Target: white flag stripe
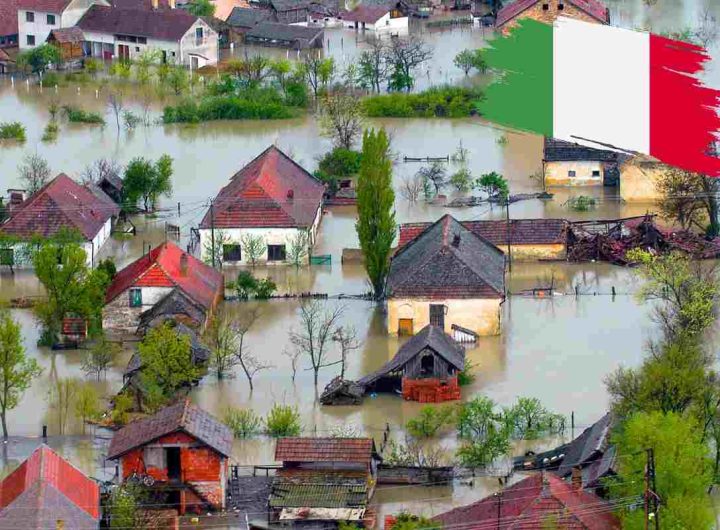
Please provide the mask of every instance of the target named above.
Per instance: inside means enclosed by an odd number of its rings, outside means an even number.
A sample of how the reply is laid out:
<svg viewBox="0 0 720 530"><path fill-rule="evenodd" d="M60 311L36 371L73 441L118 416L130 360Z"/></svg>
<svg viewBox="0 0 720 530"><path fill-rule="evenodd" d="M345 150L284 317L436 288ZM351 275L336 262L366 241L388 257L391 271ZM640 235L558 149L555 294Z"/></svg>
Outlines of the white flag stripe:
<svg viewBox="0 0 720 530"><path fill-rule="evenodd" d="M553 34L553 131L555 138L581 143L593 147L601 147L591 142L581 141L578 137L647 154L650 150L650 42L648 33L639 32L560 17L555 24Z"/></svg>

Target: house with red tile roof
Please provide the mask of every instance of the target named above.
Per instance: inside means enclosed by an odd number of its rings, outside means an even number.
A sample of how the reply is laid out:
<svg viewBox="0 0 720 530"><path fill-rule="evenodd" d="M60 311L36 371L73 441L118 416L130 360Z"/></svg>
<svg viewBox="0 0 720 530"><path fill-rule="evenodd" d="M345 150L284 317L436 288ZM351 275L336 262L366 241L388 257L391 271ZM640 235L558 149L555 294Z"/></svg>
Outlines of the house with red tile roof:
<svg viewBox="0 0 720 530"><path fill-rule="evenodd" d="M168 62L187 66L194 70L203 66L217 64L219 49L219 35L207 22L183 9L173 9L174 2L170 1L170 9L145 9L141 4L134 8L123 8L92 5L77 22L85 37L85 48L88 55L108 60L112 59L133 60L147 50L152 49L159 53L161 62Z"/></svg>
<svg viewBox="0 0 720 530"><path fill-rule="evenodd" d="M610 24L609 9L599 0L517 0L507 4L498 11L495 26L505 34L517 24L518 20L522 18L531 18L540 22L551 24L560 16L572 18L593 23Z"/></svg>
<svg viewBox="0 0 720 530"><path fill-rule="evenodd" d="M242 244L249 236L261 238L265 248L261 260L270 263L287 263L289 249L294 242L302 240L310 250L315 241L322 214L323 196L326 189L322 183L273 144L233 176L228 184L219 192L199 226L201 249L212 249L213 233L216 242L222 241L222 259L225 264L248 264L248 258Z"/></svg>
<svg viewBox="0 0 720 530"><path fill-rule="evenodd" d="M84 474L43 443L33 454L0 482L0 528L14 528L26 530L45 530L63 528L77 530L93 530L99 528L100 512L100 493L98 483Z"/></svg>
<svg viewBox="0 0 720 530"><path fill-rule="evenodd" d="M386 284L388 334L413 335L429 324L435 326L449 334L459 331L465 336L473 337L500 334L501 307L505 297L505 255L496 245L464 226L450 215L445 215L427 228L398 250L392 258Z"/></svg>
<svg viewBox="0 0 720 530"><path fill-rule="evenodd" d="M512 219L508 221L502 220L481 220L461 221L461 224L472 232L487 240L505 252L510 248L510 259L517 261L554 260L565 260L567 253L567 233L569 222L564 219ZM406 223L399 226L399 238L397 252L431 225L428 221L418 223Z"/></svg>
<svg viewBox="0 0 720 530"><path fill-rule="evenodd" d="M106 296L106 304L103 310L103 329L112 333L136 333L140 324L146 329L170 319L183 323L197 329L203 328L224 294L224 279L221 273L181 249L172 242L165 242L118 272L108 288Z"/></svg>
<svg viewBox="0 0 720 530"><path fill-rule="evenodd" d="M505 530L525 530L547 528L554 528L558 530L619 530L621 526L619 519L613 514L615 507L589 490L583 489L581 485L569 483L550 473L540 473L529 476L496 494L469 505L459 507L439 515L433 519L446 528L461 525L464 530L477 530L496 527Z"/></svg>
<svg viewBox="0 0 720 530"><path fill-rule="evenodd" d="M65 174L61 173L16 207L12 208L10 216L0 227L0 234L20 240L28 240L34 237L49 238L55 236L63 229L75 230L84 239L83 246L86 253L88 265L94 266L99 252L111 234L113 222L119 213L119 206L100 190L79 184ZM15 255L14 260L17 266L31 265L27 260L23 261L22 243L10 245Z"/></svg>
<svg viewBox="0 0 720 530"><path fill-rule="evenodd" d="M362 4L350 11L343 11L338 15L338 19L342 22L343 26L352 29L365 31L384 32L391 31L394 33L401 32L406 33L408 30L408 16L403 13L398 9L394 7L379 5L368 5Z"/></svg>
<svg viewBox="0 0 720 530"><path fill-rule="evenodd" d="M182 516L188 509L197 513L209 509L224 509L226 501L226 488L229 475L229 459L232 455L233 435L228 427L204 410L193 404L186 398L162 409L153 415L131 422L114 434L108 450L108 459L118 461L121 481L127 481L134 473L144 478L144 484L155 496L157 505L176 507Z"/></svg>
<svg viewBox="0 0 720 530"><path fill-rule="evenodd" d="M51 31L75 26L78 21L84 14L89 7L95 4L105 6L110 4L105 0L16 0L17 8L15 13L18 29L18 43L21 50L35 47L45 43Z"/></svg>

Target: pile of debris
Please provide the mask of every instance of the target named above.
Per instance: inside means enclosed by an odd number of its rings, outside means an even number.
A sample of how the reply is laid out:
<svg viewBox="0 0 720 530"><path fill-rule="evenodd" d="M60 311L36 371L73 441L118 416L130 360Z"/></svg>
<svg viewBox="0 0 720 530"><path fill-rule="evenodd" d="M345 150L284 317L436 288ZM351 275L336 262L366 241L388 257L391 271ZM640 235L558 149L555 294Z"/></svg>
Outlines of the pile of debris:
<svg viewBox="0 0 720 530"><path fill-rule="evenodd" d="M673 231L660 228L655 224L654 215L649 214L644 216L602 221L581 221L569 223L567 260L576 262L589 261L605 261L622 266L633 264L627 257L627 252L633 249L641 249L659 253L677 250L687 253L694 259L712 259L720 257L720 239L708 240L687 230Z"/></svg>
<svg viewBox="0 0 720 530"><path fill-rule="evenodd" d="M361 404L365 393L365 386L352 381L343 379L337 376L327 385L320 397L320 403L323 405L357 405Z"/></svg>

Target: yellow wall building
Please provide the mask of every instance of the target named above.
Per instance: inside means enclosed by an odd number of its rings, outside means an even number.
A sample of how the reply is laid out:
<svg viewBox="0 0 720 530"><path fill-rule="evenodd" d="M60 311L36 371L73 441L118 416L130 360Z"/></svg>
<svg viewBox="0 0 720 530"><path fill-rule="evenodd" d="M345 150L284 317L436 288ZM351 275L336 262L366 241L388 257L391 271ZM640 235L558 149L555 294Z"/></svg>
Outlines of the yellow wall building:
<svg viewBox="0 0 720 530"><path fill-rule="evenodd" d="M544 142L543 157L543 182L546 187L559 186L617 185L619 177L618 164L619 157L617 152L608 150L596 149L575 143L550 138L546 138Z"/></svg>
<svg viewBox="0 0 720 530"><path fill-rule="evenodd" d="M661 194L657 188L657 182L662 174L666 169L665 165L653 159L641 156L637 156L629 159L622 163L620 167L620 194L623 200L627 202L642 203L652 203L661 199Z"/></svg>
<svg viewBox="0 0 720 530"><path fill-rule="evenodd" d="M445 215L400 248L392 259L387 282L388 334L414 334L429 324L443 328L448 333L453 333L453 325L461 327L477 335L495 335L501 332L501 309L505 296L505 256L502 251L486 239L471 231L449 215Z"/></svg>

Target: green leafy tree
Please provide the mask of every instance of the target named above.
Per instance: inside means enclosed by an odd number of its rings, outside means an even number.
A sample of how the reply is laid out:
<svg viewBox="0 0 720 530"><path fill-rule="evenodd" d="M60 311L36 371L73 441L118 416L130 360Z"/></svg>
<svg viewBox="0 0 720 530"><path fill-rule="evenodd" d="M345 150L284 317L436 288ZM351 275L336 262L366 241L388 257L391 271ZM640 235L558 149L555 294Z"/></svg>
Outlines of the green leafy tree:
<svg viewBox="0 0 720 530"><path fill-rule="evenodd" d="M287 97L287 88L290 75L292 71L292 63L287 59L278 59L271 62L269 66L270 71L270 75L279 88L282 90L284 96Z"/></svg>
<svg viewBox="0 0 720 530"><path fill-rule="evenodd" d="M491 172L480 176L476 183L477 188L486 193L490 199L505 200L509 197L509 189L507 181L503 176L495 172Z"/></svg>
<svg viewBox="0 0 720 530"><path fill-rule="evenodd" d="M189 88L191 81L190 74L182 66L174 66L169 69L166 77L164 79L164 84L170 88L176 96L179 96Z"/></svg>
<svg viewBox="0 0 720 530"><path fill-rule="evenodd" d="M694 418L673 413L652 412L635 414L628 419L613 440L617 444L619 472L618 479L610 482L610 491L613 498L635 497L641 499L644 492L643 476L647 460L646 449L653 448L656 466L656 492L661 500L660 516L663 528L690 528L700 530L714 528L714 519L707 491L712 481L712 463L708 456L708 448L702 437L702 431ZM633 510L626 508L621 510L624 528L633 530L645 528L644 513L642 509Z"/></svg>
<svg viewBox="0 0 720 530"><path fill-rule="evenodd" d="M215 5L210 2L210 0L190 0L186 8L190 14L199 17L210 17L214 16L215 10Z"/></svg>
<svg viewBox="0 0 720 530"><path fill-rule="evenodd" d="M229 407L226 411L223 417L223 421L231 430L236 438L240 438L245 439L253 437L261 433L263 425L263 419L250 409L245 409Z"/></svg>
<svg viewBox="0 0 720 530"><path fill-rule="evenodd" d="M146 405L151 409L159 408L173 398L179 390L190 386L199 379L202 373L201 368L195 365L192 357L190 340L188 336L179 334L169 323L149 331L138 345L138 351L142 366L140 375L141 387L148 390L145 399Z"/></svg>
<svg viewBox="0 0 720 530"><path fill-rule="evenodd" d="M466 76L467 76L472 69L476 69L482 73L486 73L488 66L484 57L484 52L479 49L473 50L465 49L458 53L455 57L453 62L455 66L462 70Z"/></svg>
<svg viewBox="0 0 720 530"><path fill-rule="evenodd" d="M626 258L641 265L638 269L640 275L645 281L637 295L640 300L655 300L654 318L662 327L665 337L670 339L683 335L692 337L701 335L714 321L718 292L716 271L714 267L705 267L685 254L677 251L656 255L649 252L637 249L628 252Z"/></svg>
<svg viewBox="0 0 720 530"><path fill-rule="evenodd" d="M142 200L144 210L147 212L155 209L161 195L169 196L172 192L172 158L167 155L163 155L154 163L142 157L132 159L125 170L123 182L123 205L126 210L131 210L137 207L138 201Z"/></svg>
<svg viewBox="0 0 720 530"><path fill-rule="evenodd" d="M272 408L267 415L265 422L267 434L274 438L299 436L302 430L302 426L300 418L300 414L297 407L286 405L274 404Z"/></svg>
<svg viewBox="0 0 720 530"><path fill-rule="evenodd" d="M482 467L488 465L498 457L508 453L510 448L509 439L509 433L499 413L495 410L496 404L489 397L479 396L460 406L457 417L457 427L458 437L463 441L457 452L457 457L461 464L470 467Z"/></svg>
<svg viewBox="0 0 720 530"><path fill-rule="evenodd" d="M152 521L153 517L148 510L143 510L143 504L149 502L148 492L139 485L125 483L112 490L106 501L105 512L109 514L109 528L113 530L142 530L156 526L157 521Z"/></svg>
<svg viewBox="0 0 720 530"><path fill-rule="evenodd" d="M362 156L360 152L343 148L336 148L325 154L319 162L318 169L323 173L337 177L345 177L357 174L360 170Z"/></svg>
<svg viewBox="0 0 720 530"><path fill-rule="evenodd" d="M24 69L28 68L34 73L38 73L42 74L47 69L49 65L56 65L62 63L62 55L59 48L51 44L42 44L30 50L20 53L15 61L18 67Z"/></svg>
<svg viewBox="0 0 720 530"><path fill-rule="evenodd" d="M22 339L20 326L11 316L8 310L0 310L0 419L2 423L4 441L8 439L7 418L7 412L15 408L23 394L29 387L33 379L39 376L42 370L35 359L27 358Z"/></svg>
<svg viewBox="0 0 720 530"><path fill-rule="evenodd" d="M242 300L246 300L256 292L258 280L248 271L240 271L235 284L238 297Z"/></svg>
<svg viewBox="0 0 720 530"><path fill-rule="evenodd" d="M35 307L35 314L43 325L43 336L41 340L44 344L51 345L57 338L63 318L67 316L74 316L87 319L89 336L95 336L100 332L102 325L102 310L109 279L105 271L89 268L86 261L86 253L77 242L77 234L68 233L56 239L44 241L33 255L33 263L36 275L47 293L47 298L38 302Z"/></svg>
<svg viewBox="0 0 720 530"><path fill-rule="evenodd" d="M454 188L460 192L468 192L472 187L473 181L471 172L469 171L467 167L463 166L456 172L450 177L449 182Z"/></svg>
<svg viewBox="0 0 720 530"><path fill-rule="evenodd" d="M389 268L389 258L396 227L394 207L394 191L392 185L392 166L389 156L389 140L384 129L377 131L373 129L365 132L363 139L362 157L357 189L358 220L356 224L356 229L364 256L364 264L375 296L378 300L384 295L385 281Z"/></svg>
<svg viewBox="0 0 720 530"><path fill-rule="evenodd" d="M319 117L320 132L324 136L331 139L335 147L350 151L362 132L364 123L358 99L349 92L336 91L325 95L321 101Z"/></svg>
<svg viewBox="0 0 720 530"><path fill-rule="evenodd" d="M425 186L429 188L429 184L433 185L436 195L440 193L440 189L445 185L447 173L443 162L436 161L429 166L422 167L415 175L423 182Z"/></svg>
<svg viewBox="0 0 720 530"><path fill-rule="evenodd" d="M502 409L502 419L508 432L513 439L532 439L544 436L561 434L565 427L565 418L561 415L555 414L547 410L537 398L519 397L517 401L513 406Z"/></svg>

